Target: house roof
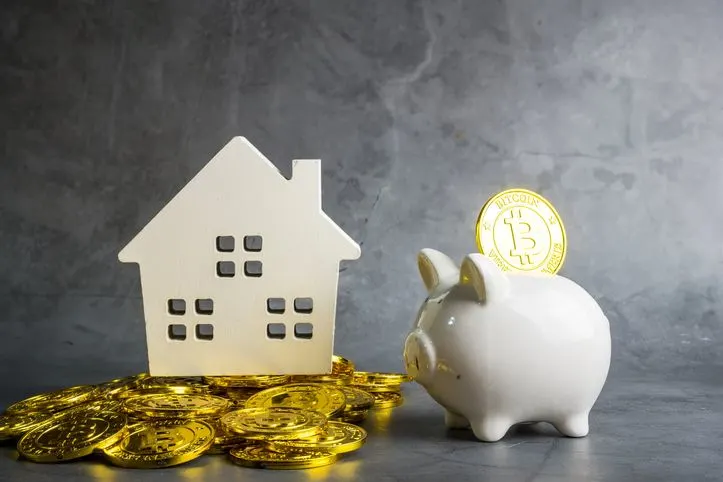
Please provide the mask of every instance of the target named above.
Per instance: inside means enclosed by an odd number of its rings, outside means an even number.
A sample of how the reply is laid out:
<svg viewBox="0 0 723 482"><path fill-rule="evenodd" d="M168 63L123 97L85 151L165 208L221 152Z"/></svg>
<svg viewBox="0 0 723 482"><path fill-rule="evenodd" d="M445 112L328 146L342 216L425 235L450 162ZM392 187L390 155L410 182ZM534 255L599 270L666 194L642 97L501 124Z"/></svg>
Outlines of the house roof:
<svg viewBox="0 0 723 482"><path fill-rule="evenodd" d="M140 262L142 255L155 245L164 243L159 241L173 235L172 231L176 228L173 219L178 219L181 211L189 219L198 219L210 215L204 208L210 204L227 206L230 212L237 212L239 207L277 210L302 209L316 212L318 216L319 236L325 237L331 249L326 250L330 257L347 260L357 259L360 255L360 246L321 210L321 175L320 160L297 160L293 162L292 178L287 180L274 165L244 137L238 136L230 140L161 210L119 253L118 257L121 262Z"/></svg>

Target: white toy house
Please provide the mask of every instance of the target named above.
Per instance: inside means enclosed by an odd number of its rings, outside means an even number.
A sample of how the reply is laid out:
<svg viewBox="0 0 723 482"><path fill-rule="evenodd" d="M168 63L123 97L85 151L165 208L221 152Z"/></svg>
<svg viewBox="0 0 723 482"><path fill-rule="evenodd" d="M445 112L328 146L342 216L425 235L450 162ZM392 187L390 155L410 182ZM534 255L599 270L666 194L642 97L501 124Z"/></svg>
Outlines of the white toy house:
<svg viewBox="0 0 723 482"><path fill-rule="evenodd" d="M139 263L140 269L150 374L164 376L291 374L327 373L331 370L339 265L340 260L359 259L360 247L321 210L321 169L319 160L294 160L292 177L289 181L244 137L235 137L153 218L119 254L119 261Z"/></svg>

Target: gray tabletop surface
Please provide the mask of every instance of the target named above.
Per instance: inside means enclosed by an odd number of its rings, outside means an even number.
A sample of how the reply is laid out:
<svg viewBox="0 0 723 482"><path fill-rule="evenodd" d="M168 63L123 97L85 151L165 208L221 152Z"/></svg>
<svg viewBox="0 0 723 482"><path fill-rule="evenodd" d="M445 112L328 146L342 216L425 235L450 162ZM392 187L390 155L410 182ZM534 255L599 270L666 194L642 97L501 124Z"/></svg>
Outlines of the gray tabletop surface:
<svg viewBox="0 0 723 482"><path fill-rule="evenodd" d="M638 377L613 373L592 413L590 435L580 439L563 437L547 424L517 425L498 443L477 442L469 430L448 430L444 427L442 411L417 384L405 386L405 403L400 407L371 414L361 425L368 431L367 443L359 450L343 457L334 465L312 469L285 471L254 469L235 466L223 455L205 456L182 466L144 471L112 467L100 457L63 464L38 464L20 460L12 444L0 449L0 480L56 480L151 481L192 480L315 481L319 480L352 481L435 481L450 479L465 481L684 481L721 480L723 473L723 392L719 373L702 368L691 372Z"/></svg>

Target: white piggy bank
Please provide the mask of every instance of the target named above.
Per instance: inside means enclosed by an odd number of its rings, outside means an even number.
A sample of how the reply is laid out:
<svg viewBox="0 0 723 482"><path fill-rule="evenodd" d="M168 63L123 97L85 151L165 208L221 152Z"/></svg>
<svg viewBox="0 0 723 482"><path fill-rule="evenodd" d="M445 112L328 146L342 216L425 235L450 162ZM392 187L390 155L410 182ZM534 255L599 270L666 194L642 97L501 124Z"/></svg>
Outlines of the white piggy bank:
<svg viewBox="0 0 723 482"><path fill-rule="evenodd" d="M419 270L429 295L420 309L415 325L406 340L404 354L407 372L446 410L445 421L448 428L471 427L477 439L490 442L500 440L513 424L524 422L550 422L564 435L578 438L589 434L588 416L604 385L610 366L611 344L609 322L595 300L575 282L560 276L502 272L489 258L477 253L466 256L460 269L443 253L425 248L418 256Z"/></svg>

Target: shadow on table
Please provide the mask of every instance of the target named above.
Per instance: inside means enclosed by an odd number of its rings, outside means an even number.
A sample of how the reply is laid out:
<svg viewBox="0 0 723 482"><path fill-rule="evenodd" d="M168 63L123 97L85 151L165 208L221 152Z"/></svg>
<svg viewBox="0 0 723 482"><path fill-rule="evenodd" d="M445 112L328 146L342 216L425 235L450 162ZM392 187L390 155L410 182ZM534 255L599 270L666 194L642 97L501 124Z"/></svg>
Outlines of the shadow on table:
<svg viewBox="0 0 723 482"><path fill-rule="evenodd" d="M377 437L386 435L401 438L436 440L450 439L464 441L477 441L471 429L448 429L444 424L443 416L439 413L404 412L400 411L396 412L392 409L372 411L363 425L371 435ZM508 442L535 439L564 438L551 424L543 422L531 423L517 424L510 429L503 439Z"/></svg>

